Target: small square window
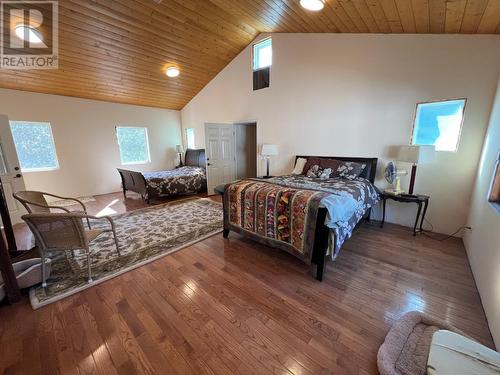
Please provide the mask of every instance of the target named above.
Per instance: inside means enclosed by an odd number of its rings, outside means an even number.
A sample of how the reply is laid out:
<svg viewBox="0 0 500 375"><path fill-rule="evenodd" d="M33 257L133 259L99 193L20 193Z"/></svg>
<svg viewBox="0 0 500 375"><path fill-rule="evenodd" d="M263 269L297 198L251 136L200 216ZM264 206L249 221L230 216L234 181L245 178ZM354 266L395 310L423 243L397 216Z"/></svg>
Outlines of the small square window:
<svg viewBox="0 0 500 375"><path fill-rule="evenodd" d="M51 127L50 123L38 122L10 121L10 126L15 146L21 169L23 172L55 170L59 168Z"/></svg>
<svg viewBox="0 0 500 375"><path fill-rule="evenodd" d="M456 99L452 100L418 103L417 105L411 145L434 145L437 151L457 151L459 143L460 135L466 103L466 99Z"/></svg>
<svg viewBox="0 0 500 375"><path fill-rule="evenodd" d="M185 129L186 137L186 144L188 149L195 149L195 142L194 129L192 128L187 128Z"/></svg>
<svg viewBox="0 0 500 375"><path fill-rule="evenodd" d="M132 164L144 164L150 162L150 154L149 149L147 128L141 127L116 127L116 133L120 152L121 162L123 165Z"/></svg>
<svg viewBox="0 0 500 375"><path fill-rule="evenodd" d="M253 70L255 71L272 66L272 38L267 38L253 45Z"/></svg>

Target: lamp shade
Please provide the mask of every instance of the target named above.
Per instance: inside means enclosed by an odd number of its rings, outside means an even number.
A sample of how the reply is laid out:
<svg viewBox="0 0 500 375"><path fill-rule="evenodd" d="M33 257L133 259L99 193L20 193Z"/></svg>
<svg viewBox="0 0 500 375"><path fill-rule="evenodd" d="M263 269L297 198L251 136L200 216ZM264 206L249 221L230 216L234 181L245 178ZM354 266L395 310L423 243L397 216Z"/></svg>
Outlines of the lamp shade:
<svg viewBox="0 0 500 375"><path fill-rule="evenodd" d="M184 153L184 150L182 145L176 145L176 152L181 154Z"/></svg>
<svg viewBox="0 0 500 375"><path fill-rule="evenodd" d="M273 156L278 155L278 149L277 145L271 144L264 144L262 145L261 154L263 156Z"/></svg>
<svg viewBox="0 0 500 375"><path fill-rule="evenodd" d="M409 146L400 146L398 155L397 160L403 162L415 164L423 164L431 162L434 160L435 152L435 146L427 146L411 145Z"/></svg>

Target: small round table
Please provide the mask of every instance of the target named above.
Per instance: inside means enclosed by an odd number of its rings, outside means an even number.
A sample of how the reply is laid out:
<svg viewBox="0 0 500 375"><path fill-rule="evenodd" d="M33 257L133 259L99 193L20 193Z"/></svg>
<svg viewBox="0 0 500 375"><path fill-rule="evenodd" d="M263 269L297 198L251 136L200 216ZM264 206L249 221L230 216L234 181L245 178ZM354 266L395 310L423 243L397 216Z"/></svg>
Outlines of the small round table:
<svg viewBox="0 0 500 375"><path fill-rule="evenodd" d="M415 203L418 205L418 209L415 222L413 229L413 235L416 236L416 234L422 232L423 230L422 228L429 202L430 197L425 195L412 195L404 194L396 195L384 192L382 192L380 196L381 196L383 211L383 215L380 227L383 228L385 220L386 206L386 201L389 199L400 202L411 203ZM420 222L419 229L416 229L420 218ZM421 211L423 206L423 212Z"/></svg>

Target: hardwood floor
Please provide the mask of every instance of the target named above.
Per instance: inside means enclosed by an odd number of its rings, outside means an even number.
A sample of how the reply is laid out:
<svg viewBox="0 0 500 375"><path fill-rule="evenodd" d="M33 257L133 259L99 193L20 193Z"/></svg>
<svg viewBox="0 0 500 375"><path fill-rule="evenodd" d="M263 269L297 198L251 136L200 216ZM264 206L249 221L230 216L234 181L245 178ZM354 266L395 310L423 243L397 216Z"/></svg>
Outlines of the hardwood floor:
<svg viewBox="0 0 500 375"><path fill-rule="evenodd" d="M49 374L117 374L148 373L169 374L204 373L227 374L241 373L318 374L376 374L376 353L392 323L407 311L420 310L447 321L489 347L494 347L462 243L456 238L441 243L425 237L412 237L410 229L388 224L383 230L373 223L363 225L344 246L337 261L328 263L325 279L322 283L316 281L307 266L287 254L261 246L232 233L227 241L218 235L37 311L32 311L27 298L17 305L0 307L0 368L4 373ZM143 206L139 199L123 199L119 193L99 197L90 207L93 214L106 208L121 212ZM26 233L20 228L17 235L26 240Z"/></svg>

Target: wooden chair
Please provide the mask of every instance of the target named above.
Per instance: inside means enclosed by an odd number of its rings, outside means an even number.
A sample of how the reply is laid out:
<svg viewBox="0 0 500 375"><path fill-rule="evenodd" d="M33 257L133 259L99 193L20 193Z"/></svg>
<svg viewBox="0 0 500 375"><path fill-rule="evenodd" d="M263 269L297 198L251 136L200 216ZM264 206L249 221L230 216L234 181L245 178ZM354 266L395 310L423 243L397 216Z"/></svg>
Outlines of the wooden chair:
<svg viewBox="0 0 500 375"><path fill-rule="evenodd" d="M116 234L115 225L111 217L107 216L101 217L90 216L83 213L72 212L70 213L33 213L22 216L22 218L28 225L35 237L39 246L42 259L42 286L46 288L45 258L47 252L62 251L71 250L74 257L74 250L78 249L82 249L87 253L88 273L88 283L92 282L91 264L90 260L91 256L89 244L99 236L106 232L112 232L119 257L121 255L118 240ZM84 230L82 219L104 219L109 221L110 229L98 229Z"/></svg>
<svg viewBox="0 0 500 375"><path fill-rule="evenodd" d="M52 209L56 209L61 210L68 213L72 211L64 207L48 203L45 197L53 197L62 200L70 200L75 201L75 204L79 204L82 208L81 212L87 215L86 207L83 202L75 198L69 197L63 197L48 193L36 191L19 191L13 194L13 196L16 199L24 206L29 213L50 213ZM87 223L90 230L91 228L90 221L87 217Z"/></svg>

